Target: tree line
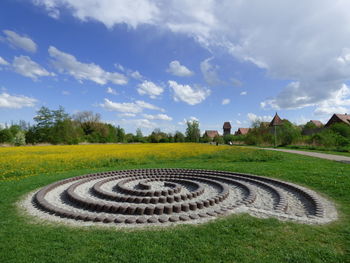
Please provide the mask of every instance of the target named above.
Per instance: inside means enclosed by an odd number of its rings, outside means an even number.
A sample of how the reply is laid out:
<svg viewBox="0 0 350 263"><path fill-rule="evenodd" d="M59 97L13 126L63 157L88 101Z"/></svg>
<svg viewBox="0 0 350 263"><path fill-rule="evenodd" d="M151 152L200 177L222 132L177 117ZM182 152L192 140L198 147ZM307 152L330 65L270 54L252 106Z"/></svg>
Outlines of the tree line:
<svg viewBox="0 0 350 263"><path fill-rule="evenodd" d="M248 145L273 146L276 142L276 146L288 146L292 145L296 146L315 147L331 148L335 150L348 150L350 146L350 125L343 123L336 123L329 127L317 127L313 122L309 122L305 125L296 125L285 119L282 121L282 125L277 126L276 128L270 127L266 123L257 121L253 123L252 127L246 135L230 136L229 140L241 142Z"/></svg>
<svg viewBox="0 0 350 263"><path fill-rule="evenodd" d="M115 126L111 124L102 122L100 114L89 111L84 111L76 113L72 115L68 114L61 105L56 111L43 106L37 111L36 115L33 119L36 124L32 125L23 121L0 128L0 143L6 143L16 145L47 143L54 144L76 144L84 142L93 143L131 143L136 142L145 143L188 142L199 142L201 139L199 125L199 121L188 121L185 134L179 131L172 133L168 133L162 132L159 128L155 129L150 135L144 136L140 128L136 130L135 134L131 133L126 133L124 129L119 126Z"/></svg>

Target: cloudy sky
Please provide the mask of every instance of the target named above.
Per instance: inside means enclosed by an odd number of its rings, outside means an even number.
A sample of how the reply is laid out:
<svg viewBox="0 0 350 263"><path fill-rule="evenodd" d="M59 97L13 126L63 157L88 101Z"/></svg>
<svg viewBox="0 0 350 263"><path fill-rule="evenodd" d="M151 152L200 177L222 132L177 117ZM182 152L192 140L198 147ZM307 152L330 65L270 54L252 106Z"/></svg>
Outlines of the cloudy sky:
<svg viewBox="0 0 350 263"><path fill-rule="evenodd" d="M42 105L55 110L60 104L71 114L85 109L100 113L105 121L124 127L129 132L134 132L139 126L145 134L157 127L167 132L178 130L184 131L186 120L196 119L200 121L202 131L209 129L221 130L224 121L231 121L234 128L248 127L254 119L270 120L276 111L283 117L299 124L314 118L325 122L334 113L349 113L350 99L350 0L307 0L303 1L253 0L133 0L1 0L0 5L0 123L22 120L30 121Z"/></svg>

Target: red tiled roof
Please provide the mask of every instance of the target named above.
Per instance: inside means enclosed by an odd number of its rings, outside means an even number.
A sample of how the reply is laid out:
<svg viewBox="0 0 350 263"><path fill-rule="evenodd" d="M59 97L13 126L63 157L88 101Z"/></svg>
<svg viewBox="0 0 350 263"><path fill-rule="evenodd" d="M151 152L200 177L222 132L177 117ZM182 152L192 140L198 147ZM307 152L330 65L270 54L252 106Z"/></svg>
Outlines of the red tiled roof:
<svg viewBox="0 0 350 263"><path fill-rule="evenodd" d="M344 114L335 114L339 119L348 124L350 124L350 115Z"/></svg>
<svg viewBox="0 0 350 263"><path fill-rule="evenodd" d="M313 123L317 126L315 127L322 127L323 125L324 124L320 121L316 120L311 120L309 121Z"/></svg>
<svg viewBox="0 0 350 263"><path fill-rule="evenodd" d="M251 128L238 128L238 129L235 134L240 134L244 135L248 133L250 129Z"/></svg>
<svg viewBox="0 0 350 263"><path fill-rule="evenodd" d="M205 135L211 138L215 138L216 136L220 136L219 135L218 131L214 130L206 130L204 134Z"/></svg>
<svg viewBox="0 0 350 263"><path fill-rule="evenodd" d="M277 113L276 113L274 117L270 123L269 125L270 127L275 126L277 126L282 125L282 121L280 117L279 117Z"/></svg>
<svg viewBox="0 0 350 263"><path fill-rule="evenodd" d="M350 115L344 114L333 114L331 118L329 120L325 126L326 127L328 127L335 123L340 122L341 122L345 123L349 125L350 123Z"/></svg>

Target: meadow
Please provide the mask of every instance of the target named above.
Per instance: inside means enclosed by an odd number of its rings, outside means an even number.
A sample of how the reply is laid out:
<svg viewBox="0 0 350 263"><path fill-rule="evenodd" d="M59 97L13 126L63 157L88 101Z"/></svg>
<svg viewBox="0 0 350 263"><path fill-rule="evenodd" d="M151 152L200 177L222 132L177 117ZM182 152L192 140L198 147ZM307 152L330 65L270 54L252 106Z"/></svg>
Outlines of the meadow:
<svg viewBox="0 0 350 263"><path fill-rule="evenodd" d="M179 143L177 144L87 145L69 146L44 146L0 148L0 262L270 262L350 262L350 164L341 163L285 153L235 147ZM228 216L199 226L184 225L168 228L151 228L139 230L114 230L94 227L86 228L74 228L56 224L37 223L18 209L17 203L25 194L58 180L93 172L139 168L192 168L233 171L274 177L306 186L324 195L336 203L339 214L339 220L327 225L306 225L289 222L282 222L275 219L258 219L245 214Z"/></svg>

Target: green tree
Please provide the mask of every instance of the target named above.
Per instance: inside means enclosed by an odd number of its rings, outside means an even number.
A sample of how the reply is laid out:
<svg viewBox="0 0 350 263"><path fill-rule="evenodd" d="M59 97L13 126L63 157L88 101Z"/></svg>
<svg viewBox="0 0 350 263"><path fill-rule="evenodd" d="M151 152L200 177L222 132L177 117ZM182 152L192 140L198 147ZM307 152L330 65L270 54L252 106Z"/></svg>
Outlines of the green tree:
<svg viewBox="0 0 350 263"><path fill-rule="evenodd" d="M134 137L134 142L145 142L144 137L140 128L137 128L136 131L136 135Z"/></svg>
<svg viewBox="0 0 350 263"><path fill-rule="evenodd" d="M220 136L218 135L214 137L213 141L219 144L223 144L224 142L223 136Z"/></svg>
<svg viewBox="0 0 350 263"><path fill-rule="evenodd" d="M192 121L187 121L186 138L187 141L190 142L199 142L201 136L200 135L199 122L194 120Z"/></svg>
<svg viewBox="0 0 350 263"><path fill-rule="evenodd" d="M117 142L125 142L125 133L124 129L119 126L116 128Z"/></svg>
<svg viewBox="0 0 350 263"><path fill-rule="evenodd" d="M54 123L54 119L53 112L47 107L42 106L37 112L36 116L33 118L36 123L38 123L35 125L39 128L45 128L52 127Z"/></svg>
<svg viewBox="0 0 350 263"><path fill-rule="evenodd" d="M0 143L11 143L13 140L13 136L11 132L7 127L6 129L4 129L0 130Z"/></svg>
<svg viewBox="0 0 350 263"><path fill-rule="evenodd" d="M289 145L295 142L299 139L301 138L301 132L300 128L294 125L290 122L287 120L283 120L283 124L282 125L277 127L277 137L279 144L283 146L288 145Z"/></svg>
<svg viewBox="0 0 350 263"><path fill-rule="evenodd" d="M57 144L76 144L80 142L83 138L84 134L82 129L79 124L69 119L65 119L63 120L59 120L52 129L51 137L50 139L50 143Z"/></svg>
<svg viewBox="0 0 350 263"><path fill-rule="evenodd" d="M179 131L176 131L174 137L174 141L177 142L185 142L185 138L184 134Z"/></svg>
<svg viewBox="0 0 350 263"><path fill-rule="evenodd" d="M14 145L19 146L25 145L26 143L25 136L25 132L21 130L17 132L13 139L13 141Z"/></svg>

